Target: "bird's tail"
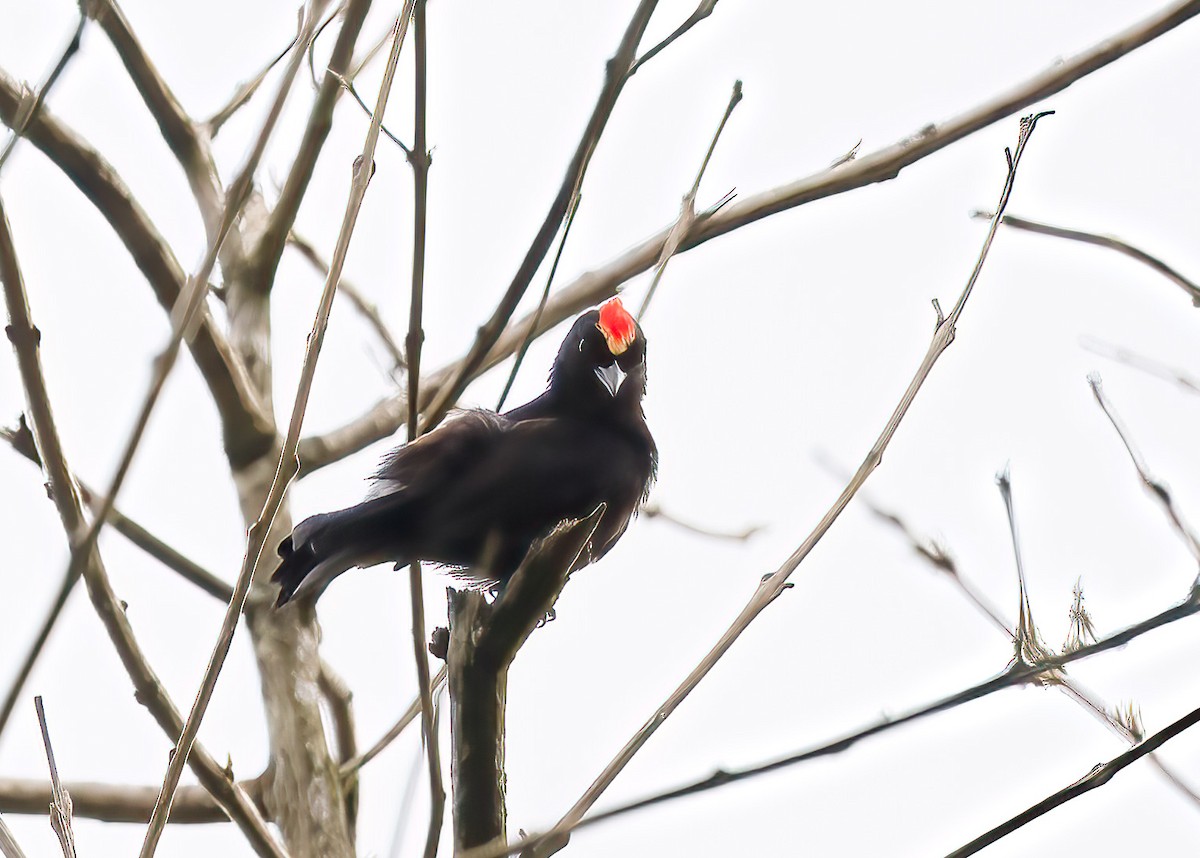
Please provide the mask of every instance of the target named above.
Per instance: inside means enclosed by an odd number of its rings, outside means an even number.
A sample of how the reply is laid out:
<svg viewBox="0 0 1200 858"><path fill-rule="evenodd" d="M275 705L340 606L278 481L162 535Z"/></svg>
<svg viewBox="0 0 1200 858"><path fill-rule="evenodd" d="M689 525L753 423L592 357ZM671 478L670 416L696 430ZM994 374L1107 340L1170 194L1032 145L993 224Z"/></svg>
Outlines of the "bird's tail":
<svg viewBox="0 0 1200 858"><path fill-rule="evenodd" d="M311 516L297 525L292 534L280 543L278 550L281 561L270 579L281 587L276 604L281 606L295 599L319 596L335 577L356 566L370 565L384 558L376 557L369 540L362 538L374 510L368 502L343 510Z"/></svg>

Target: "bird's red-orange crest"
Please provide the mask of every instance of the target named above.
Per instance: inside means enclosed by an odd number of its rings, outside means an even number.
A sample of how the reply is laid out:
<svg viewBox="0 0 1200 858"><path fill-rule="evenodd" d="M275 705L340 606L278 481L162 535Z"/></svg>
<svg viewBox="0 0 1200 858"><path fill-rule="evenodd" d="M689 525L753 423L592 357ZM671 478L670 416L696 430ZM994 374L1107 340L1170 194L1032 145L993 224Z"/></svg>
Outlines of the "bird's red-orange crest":
<svg viewBox="0 0 1200 858"><path fill-rule="evenodd" d="M619 297L613 297L600 306L598 328L604 336L610 350L614 356L618 356L625 352L636 337L637 326L635 320L624 307Z"/></svg>

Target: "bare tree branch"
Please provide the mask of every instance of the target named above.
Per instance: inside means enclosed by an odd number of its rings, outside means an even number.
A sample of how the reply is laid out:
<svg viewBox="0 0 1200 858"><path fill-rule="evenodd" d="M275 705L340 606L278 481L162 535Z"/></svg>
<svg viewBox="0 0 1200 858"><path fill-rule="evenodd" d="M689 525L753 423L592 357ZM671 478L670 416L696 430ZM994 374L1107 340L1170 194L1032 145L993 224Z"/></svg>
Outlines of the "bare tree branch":
<svg viewBox="0 0 1200 858"><path fill-rule="evenodd" d="M72 36L61 54L59 59L36 94L31 94L26 98L12 128L12 133L0 153L0 172L30 123L41 107L49 93L71 60L79 50L82 35L87 23L86 13L81 12L80 19Z"/></svg>
<svg viewBox="0 0 1200 858"><path fill-rule="evenodd" d="M1199 707L1161 731L1107 762L1096 766L1084 777L1038 803L949 854L947 858L961 858L975 854L988 845L994 843L1028 823L1065 803L1105 784L1117 773L1132 763L1156 750L1169 740L1200 721Z"/></svg>
<svg viewBox="0 0 1200 858"><path fill-rule="evenodd" d="M1140 454L1133 445L1126 429L1104 392L1101 378L1096 372L1088 375L1088 382L1096 400L1116 431L1124 445L1145 488L1159 504L1167 516L1173 528L1184 542L1194 559L1200 564L1200 540L1188 524L1176 506L1167 486L1152 476Z"/></svg>
<svg viewBox="0 0 1200 858"><path fill-rule="evenodd" d="M1052 654L1042 642L1032 615L1031 603L1028 590L1012 492L1010 469L1007 465L996 477L996 483L1001 494L1006 511L1018 580L1018 619L1016 631L1012 638L1014 649L1014 661L1023 664L1032 664L1043 660ZM1062 677L1058 672L1049 671L1038 678L1044 685L1059 684Z"/></svg>
<svg viewBox="0 0 1200 858"><path fill-rule="evenodd" d="M718 0L701 0L694 12L674 31L665 39L646 52L636 60L630 70L630 74L635 73L646 63L678 39L684 35L693 27L701 21L710 16L716 7Z"/></svg>
<svg viewBox="0 0 1200 858"><path fill-rule="evenodd" d="M220 230L223 201L223 194L215 162L208 140L183 109L136 37L116 0L83 0L81 5L96 21L107 35L160 131L163 138L183 169L204 221L210 243Z"/></svg>
<svg viewBox="0 0 1200 858"><path fill-rule="evenodd" d="M413 245L409 324L405 345L409 409L407 425L409 443L416 439L419 431L417 407L424 331L422 326L427 228L428 177L431 161L427 138L427 28L425 0L415 0L413 7L414 51L414 144L407 157L413 173L414 191ZM418 694L430 789L430 813L424 854L426 858L436 858L444 818L445 800L439 744L436 729L426 640L421 562L418 558L409 565L409 584L412 645L418 683Z"/></svg>
<svg viewBox="0 0 1200 858"><path fill-rule="evenodd" d="M341 777L345 780L350 779L360 769L373 759L403 732L405 728L415 720L420 711L421 699L419 693L396 723L368 750L344 762L340 770ZM447 678L447 670L444 665L431 680L430 693L431 698L436 698Z"/></svg>
<svg viewBox="0 0 1200 858"><path fill-rule="evenodd" d="M376 305L371 302L354 284L344 278L339 282L338 293L345 296L368 323L383 345L393 362L393 370L399 370L407 367L403 352L383 320ZM324 277L328 275L329 264L320 254L312 243L292 232L289 237L289 243Z"/></svg>
<svg viewBox="0 0 1200 858"><path fill-rule="evenodd" d="M1082 337L1080 344L1084 349L1154 376L1173 382L1188 392L1194 394L1200 394L1200 378L1184 370L1134 352L1128 349L1091 337Z"/></svg>
<svg viewBox="0 0 1200 858"><path fill-rule="evenodd" d="M338 81L341 87L345 90L368 118L372 115L372 110L359 93L354 83L349 77L339 76ZM386 124L381 124L380 129L382 134L394 144L405 154L406 158L412 158L413 151L401 138L390 130Z"/></svg>
<svg viewBox="0 0 1200 858"><path fill-rule="evenodd" d="M450 641L447 654L453 743L455 853L489 844L505 843L505 726L508 671L518 651L538 624L543 622L586 549L606 509L602 504L587 518L561 526L531 550L498 599L490 605L481 592L449 590Z"/></svg>
<svg viewBox="0 0 1200 858"><path fill-rule="evenodd" d="M168 245L110 164L83 140L43 109L32 118L25 136L62 171L98 209L132 257L164 309L171 310L183 292L186 276ZM246 370L206 310L202 308L200 325L188 347L212 395L222 422L225 448L235 463L251 461L270 448L274 438L272 422L251 386ZM21 110L22 88L6 74L0 70L0 121L13 125Z"/></svg>
<svg viewBox="0 0 1200 858"><path fill-rule="evenodd" d="M501 411L515 381L536 331L544 311L557 270L578 209L583 197L577 192L572 201L559 239L559 243L539 302L526 328L526 332L516 353L513 365L495 408L497 412Z"/></svg>
<svg viewBox="0 0 1200 858"><path fill-rule="evenodd" d="M742 85L741 80L735 80L729 101L699 169L692 187L683 198L679 217L670 230L662 248L655 272L637 314L637 320L641 320L655 294L667 264L690 233L697 221L695 206L700 184L722 133L733 111L743 98ZM710 0L711 5L715 5L715 0Z"/></svg>
<svg viewBox="0 0 1200 858"><path fill-rule="evenodd" d="M702 216L691 236L679 249L682 253L704 242L774 214L824 198L897 177L904 168L931 155L957 141L1063 89L1200 14L1200 0L1174 4L1016 86L1004 94L984 102L939 125L927 124L920 132L884 148L773 189L744 197L706 218ZM618 286L655 265L670 231L670 225L599 268L582 275L550 297L534 337L616 293ZM326 434L305 439L300 449L305 475L340 460L397 431L404 424L405 405L390 397L347 425ZM508 324L471 376L487 371L514 353L529 326L529 317ZM434 372L422 381L422 411L432 399L432 394L463 370L460 360Z"/></svg>
<svg viewBox="0 0 1200 858"><path fill-rule="evenodd" d="M140 549L210 595L227 603L232 593L232 587L208 570L196 563L125 515L115 507L109 514L109 524L119 533ZM0 437L7 441L16 451L38 467L43 467L37 453L32 434L21 414L19 428L15 430L0 427ZM76 483L83 501L94 514L99 504L94 492L87 485L76 478ZM0 712L0 733L3 729L4 717Z"/></svg>
<svg viewBox="0 0 1200 858"><path fill-rule="evenodd" d="M605 83L555 198L541 226L512 281L492 315L478 330L474 343L448 382L437 390L425 414L422 432L436 426L457 400L499 338L549 249L558 230L569 210L571 202L581 185L583 177L623 88L628 80L638 47L658 0L641 0L612 59L607 63Z"/></svg>
<svg viewBox="0 0 1200 858"><path fill-rule="evenodd" d="M1194 305L1200 306L1200 286L1158 258L1114 236L1088 232L1044 223L1010 215L1006 215L1002 221L1003 225L1027 231L1109 248L1145 264L1174 282L1189 295ZM972 217L987 219L990 215L986 212L974 211Z"/></svg>
<svg viewBox="0 0 1200 858"><path fill-rule="evenodd" d="M42 696L35 696L34 700L50 773L52 800L50 804L50 824L58 839L64 858L75 858L76 854L74 833L72 827L72 800L68 791L64 788L59 775L51 742L45 714Z"/></svg>
<svg viewBox="0 0 1200 858"><path fill-rule="evenodd" d="M657 518L689 532L710 538L745 542L764 529L761 525L752 525L737 531L715 530L680 518L674 514L666 511L656 502L642 507L640 514L649 519Z"/></svg>
<svg viewBox="0 0 1200 858"><path fill-rule="evenodd" d="M223 126L232 116L252 99L272 69L286 58L289 52L296 46L303 32L304 15L302 7L297 13L297 29L296 34L286 47L267 63L255 77L241 85L228 103L202 124L210 138L215 138Z"/></svg>
<svg viewBox="0 0 1200 858"><path fill-rule="evenodd" d="M74 815L79 818L90 818L107 822L128 823L142 825L151 813L158 794L158 787L67 782L64 787L71 793ZM52 789L49 781L0 778L0 813L43 815L52 799ZM230 819L202 786L187 785L179 790L172 812L171 824L224 823ZM262 792L260 780L239 784L262 812Z"/></svg>
<svg viewBox="0 0 1200 858"><path fill-rule="evenodd" d="M317 162L332 127L333 114L341 88L340 79L352 62L354 49L372 0L347 0L341 28L325 74L313 104L296 157L285 181L278 201L271 213L249 260L252 269L249 281L251 288L261 292L270 291L289 234L294 224Z"/></svg>
<svg viewBox="0 0 1200 858"><path fill-rule="evenodd" d="M50 608L19 667L0 710L0 734L7 725L23 693L24 687L51 634L61 614L78 578L73 575L65 576L56 592Z"/></svg>
<svg viewBox="0 0 1200 858"><path fill-rule="evenodd" d="M8 221L0 203L0 275L10 320L6 331L16 353L38 451L53 492L53 497L73 551L80 543L88 524L61 445L42 374L39 353L40 333L33 324ZM183 721L154 671L150 668L134 636L123 607L114 594L98 551L94 546L86 554L82 572L94 606L134 686L136 699L145 706L168 735L177 735ZM200 781L245 834L257 854L282 858L286 855L275 842L257 807L203 747L198 746L192 756L192 767Z"/></svg>

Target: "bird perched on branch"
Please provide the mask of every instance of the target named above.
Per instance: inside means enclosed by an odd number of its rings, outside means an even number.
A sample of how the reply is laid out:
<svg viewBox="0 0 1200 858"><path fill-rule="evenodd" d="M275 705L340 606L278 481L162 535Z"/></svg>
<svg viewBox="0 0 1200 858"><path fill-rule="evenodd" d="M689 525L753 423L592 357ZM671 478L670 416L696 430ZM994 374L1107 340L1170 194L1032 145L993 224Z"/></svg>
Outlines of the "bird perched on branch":
<svg viewBox="0 0 1200 858"><path fill-rule="evenodd" d="M646 387L646 345L643 332L616 297L577 318L558 351L545 392L530 402L503 413L475 409L459 413L434 430L386 455L375 474L367 500L345 509L304 519L277 548L281 561L271 579L280 586L277 606L301 598L316 598L334 578L349 569L390 561L399 567L420 559L442 564L479 583L504 585L517 569L533 543L565 520L583 518L604 502L606 509L591 542L590 560L603 556L620 538L654 480L658 453L641 409Z"/></svg>

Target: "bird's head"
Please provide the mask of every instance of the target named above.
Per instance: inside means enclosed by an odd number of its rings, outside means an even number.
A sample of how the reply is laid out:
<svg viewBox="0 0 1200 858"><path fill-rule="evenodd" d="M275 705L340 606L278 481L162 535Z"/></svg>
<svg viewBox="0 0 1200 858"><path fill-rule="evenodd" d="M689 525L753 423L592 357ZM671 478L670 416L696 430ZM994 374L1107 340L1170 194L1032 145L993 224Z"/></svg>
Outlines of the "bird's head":
<svg viewBox="0 0 1200 858"><path fill-rule="evenodd" d="M582 395L600 394L604 397L615 398L621 389L626 377L645 362L646 346L644 334L634 317L627 312L619 297L613 297L600 306L581 315L576 321L561 346L552 375L552 386L569 385Z"/></svg>

